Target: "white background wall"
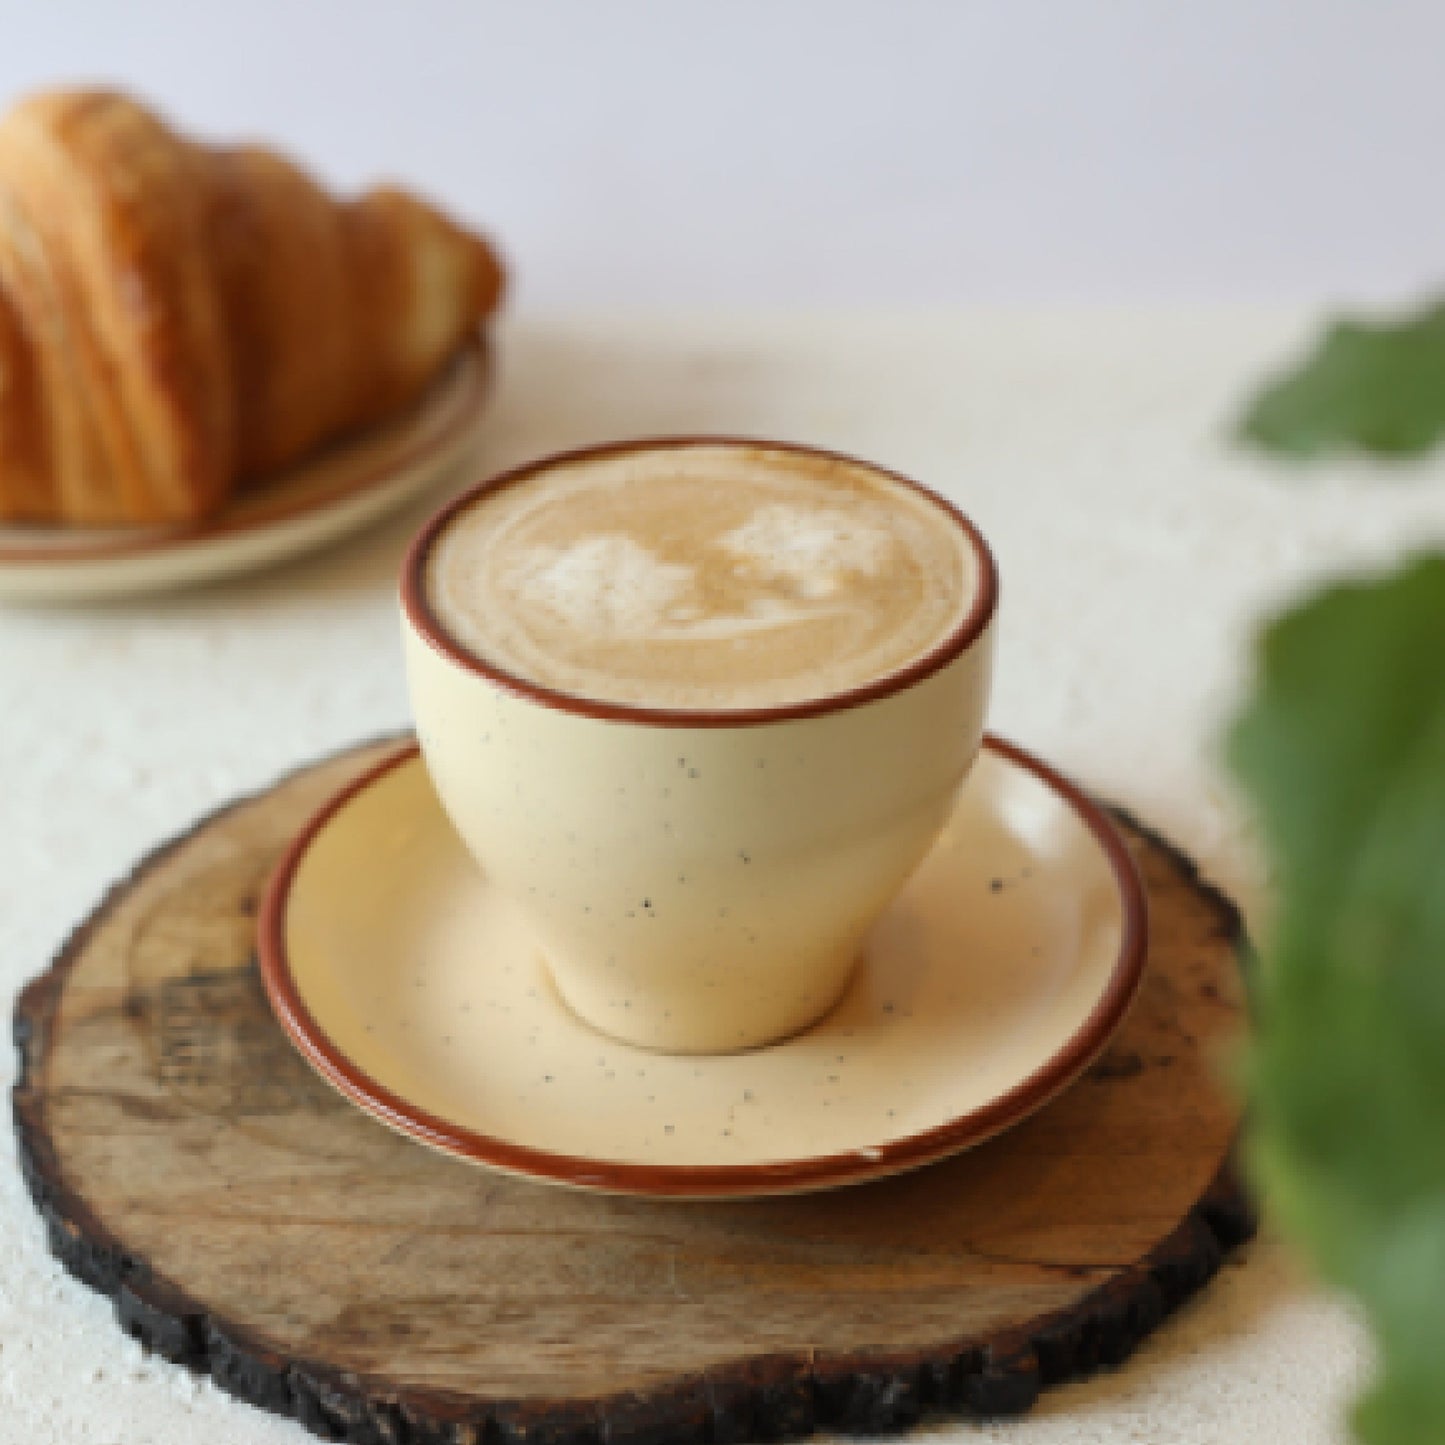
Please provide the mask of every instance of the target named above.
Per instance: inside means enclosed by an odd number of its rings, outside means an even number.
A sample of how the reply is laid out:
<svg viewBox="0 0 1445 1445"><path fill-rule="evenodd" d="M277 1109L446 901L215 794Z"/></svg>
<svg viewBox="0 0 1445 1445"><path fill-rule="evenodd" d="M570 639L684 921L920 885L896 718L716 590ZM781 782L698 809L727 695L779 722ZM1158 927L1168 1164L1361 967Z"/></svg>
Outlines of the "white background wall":
<svg viewBox="0 0 1445 1445"><path fill-rule="evenodd" d="M204 133L274 137L341 183L389 174L414 181L495 230L516 258L525 305L719 304L753 306L964 300L1287 300L1405 296L1445 276L1445 6L1433 0L643 0L247 0L243 3L0 0L0 99L48 82L102 77L134 86Z"/></svg>

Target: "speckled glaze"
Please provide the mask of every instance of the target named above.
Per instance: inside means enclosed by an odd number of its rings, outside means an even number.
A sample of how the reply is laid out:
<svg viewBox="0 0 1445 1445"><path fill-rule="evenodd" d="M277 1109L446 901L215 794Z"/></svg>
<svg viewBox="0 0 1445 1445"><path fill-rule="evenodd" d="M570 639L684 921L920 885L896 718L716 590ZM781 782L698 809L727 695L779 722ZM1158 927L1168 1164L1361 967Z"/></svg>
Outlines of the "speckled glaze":
<svg viewBox="0 0 1445 1445"><path fill-rule="evenodd" d="M564 1000L581 1018L612 1037L664 1052L711 1053L756 1047L806 1028L838 1001L868 929L927 851L951 812L980 744L990 679L996 578L985 544L951 504L937 503L965 530L979 555L980 597L958 630L939 648L902 673L838 697L753 712L668 713L580 700L507 677L451 645L427 610L420 583L429 542L476 492L530 474L532 467L482 484L434 518L412 548L403 573L404 642L411 699L422 751L443 806L487 876L522 908Z"/></svg>

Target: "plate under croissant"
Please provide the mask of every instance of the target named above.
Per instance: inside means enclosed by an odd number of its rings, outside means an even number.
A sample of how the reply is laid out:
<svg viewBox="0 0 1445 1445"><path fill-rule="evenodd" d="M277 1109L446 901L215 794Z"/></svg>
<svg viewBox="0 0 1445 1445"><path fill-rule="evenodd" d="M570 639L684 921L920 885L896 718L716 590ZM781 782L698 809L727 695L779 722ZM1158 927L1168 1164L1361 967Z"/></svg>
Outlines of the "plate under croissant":
<svg viewBox="0 0 1445 1445"><path fill-rule="evenodd" d="M331 543L372 524L444 478L468 456L487 397L491 361L486 342L479 336L471 341L416 403L388 422L342 440L307 461L247 487L211 520L187 527L75 528L0 525L0 601L86 601L158 591L222 578L282 562Z"/></svg>

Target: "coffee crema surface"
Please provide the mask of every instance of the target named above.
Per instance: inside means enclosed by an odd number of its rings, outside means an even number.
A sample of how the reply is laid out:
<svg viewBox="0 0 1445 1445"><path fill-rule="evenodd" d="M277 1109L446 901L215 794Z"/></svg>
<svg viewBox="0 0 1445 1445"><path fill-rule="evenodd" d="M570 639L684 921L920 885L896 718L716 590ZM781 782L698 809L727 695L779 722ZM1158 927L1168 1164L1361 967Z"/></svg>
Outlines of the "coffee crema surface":
<svg viewBox="0 0 1445 1445"><path fill-rule="evenodd" d="M662 446L563 461L486 492L450 520L427 556L424 584L433 615L458 646L505 673L574 696L629 705L682 710L723 711L785 705L843 693L900 671L938 646L959 627L978 593L980 564L964 528L926 496L860 463L766 447L711 445Z"/></svg>

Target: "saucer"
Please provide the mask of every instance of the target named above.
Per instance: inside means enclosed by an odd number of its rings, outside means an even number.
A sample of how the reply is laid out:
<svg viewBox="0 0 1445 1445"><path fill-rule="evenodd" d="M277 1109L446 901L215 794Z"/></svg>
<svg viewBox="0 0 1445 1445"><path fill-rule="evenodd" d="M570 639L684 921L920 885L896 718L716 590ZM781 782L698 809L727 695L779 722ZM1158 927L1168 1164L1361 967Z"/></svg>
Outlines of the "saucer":
<svg viewBox="0 0 1445 1445"><path fill-rule="evenodd" d="M476 867L443 814L415 745L409 745L343 789L303 828L272 878L260 913L259 954L265 986L278 1019L309 1063L346 1097L387 1125L463 1161L593 1191L685 1198L766 1196L863 1182L944 1158L1015 1124L1067 1086L1096 1056L1124 1017L1142 976L1146 947L1145 894L1127 849L1100 808L1041 761L1000 739L988 738L941 840L875 928L848 993L826 1018L794 1039L739 1055L665 1056L618 1043L584 1026L558 999L524 925Z"/></svg>
<svg viewBox="0 0 1445 1445"><path fill-rule="evenodd" d="M212 519L186 527L72 528L0 524L0 600L28 602L96 600L168 589L269 566L333 542L376 521L426 489L463 458L474 439L488 392L490 362L487 344L481 336L470 342L432 386L398 418L336 443L313 458L246 488Z"/></svg>

